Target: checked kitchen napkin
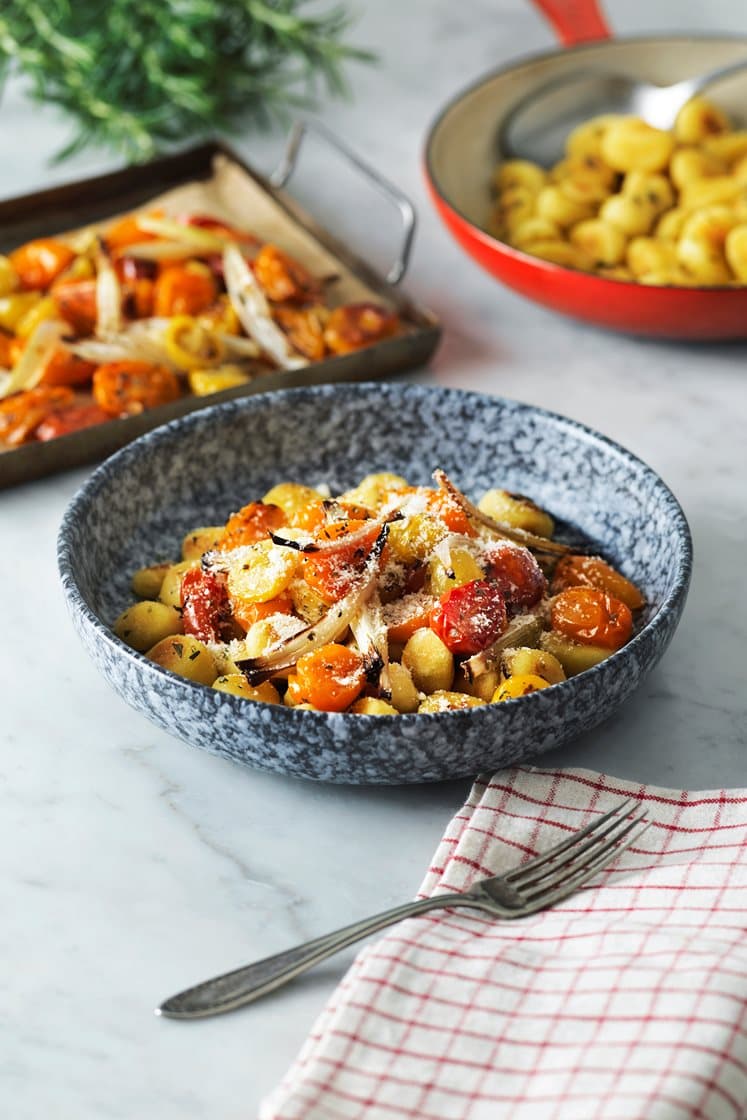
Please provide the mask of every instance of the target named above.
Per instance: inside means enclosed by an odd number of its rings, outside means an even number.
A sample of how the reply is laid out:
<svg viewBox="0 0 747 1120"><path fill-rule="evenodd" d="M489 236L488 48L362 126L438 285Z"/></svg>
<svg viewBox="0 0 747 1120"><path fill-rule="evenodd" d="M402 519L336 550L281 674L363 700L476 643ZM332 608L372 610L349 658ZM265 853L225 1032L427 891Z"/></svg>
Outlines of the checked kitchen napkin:
<svg viewBox="0 0 747 1120"><path fill-rule="evenodd" d="M262 1107L261 1120L698 1120L744 1120L747 1115L747 791L682 792L646 787L581 770L555 771L521 767L477 780L465 805L451 821L422 887L423 894L466 889L474 879L503 872L554 844L630 794L638 800L653 823L639 841L586 888L553 909L518 921L502 922L468 910L436 912L400 923L361 953L331 999L283 1082Z"/></svg>

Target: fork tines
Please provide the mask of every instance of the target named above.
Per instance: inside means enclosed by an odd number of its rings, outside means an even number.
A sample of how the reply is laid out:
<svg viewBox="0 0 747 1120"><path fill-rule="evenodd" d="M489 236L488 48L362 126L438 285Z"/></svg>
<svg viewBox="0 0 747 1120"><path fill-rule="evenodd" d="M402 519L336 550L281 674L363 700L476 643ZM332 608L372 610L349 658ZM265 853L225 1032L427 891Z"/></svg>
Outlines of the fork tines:
<svg viewBox="0 0 747 1120"><path fill-rule="evenodd" d="M632 798L628 798L553 848L521 866L506 876L506 880L521 896L523 901L529 905L543 900L544 906L558 900L584 884L599 870L604 868L638 839L649 826L644 812L631 812Z"/></svg>

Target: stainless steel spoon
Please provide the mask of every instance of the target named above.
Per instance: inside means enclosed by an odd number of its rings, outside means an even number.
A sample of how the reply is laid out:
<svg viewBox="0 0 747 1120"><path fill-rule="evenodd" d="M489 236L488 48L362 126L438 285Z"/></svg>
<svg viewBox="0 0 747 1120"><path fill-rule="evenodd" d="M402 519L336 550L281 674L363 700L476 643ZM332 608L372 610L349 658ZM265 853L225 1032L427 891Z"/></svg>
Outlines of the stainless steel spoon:
<svg viewBox="0 0 747 1120"><path fill-rule="evenodd" d="M679 111L690 99L718 81L747 68L746 58L668 86L657 86L620 74L594 70L575 71L540 85L518 101L502 121L498 136L498 146L502 158L521 158L531 160L548 167L562 157L564 140L569 132L592 117L607 113L630 114L641 117L652 126L662 129L672 129Z"/></svg>

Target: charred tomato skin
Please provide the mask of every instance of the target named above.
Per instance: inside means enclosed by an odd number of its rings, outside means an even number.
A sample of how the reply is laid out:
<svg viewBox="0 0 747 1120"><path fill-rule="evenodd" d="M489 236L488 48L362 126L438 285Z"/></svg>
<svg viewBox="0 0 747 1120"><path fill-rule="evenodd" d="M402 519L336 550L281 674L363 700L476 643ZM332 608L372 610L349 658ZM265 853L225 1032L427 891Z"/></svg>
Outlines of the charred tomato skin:
<svg viewBox="0 0 747 1120"><path fill-rule="evenodd" d="M231 606L223 573L206 571L200 568L195 568L187 571L182 579L181 586L182 614L184 632L204 642L229 641L234 635L234 627Z"/></svg>
<svg viewBox="0 0 747 1120"><path fill-rule="evenodd" d="M500 583L491 579L477 579L447 591L432 610L429 617L429 626L453 654L471 656L489 647L506 629L508 617L504 592Z"/></svg>

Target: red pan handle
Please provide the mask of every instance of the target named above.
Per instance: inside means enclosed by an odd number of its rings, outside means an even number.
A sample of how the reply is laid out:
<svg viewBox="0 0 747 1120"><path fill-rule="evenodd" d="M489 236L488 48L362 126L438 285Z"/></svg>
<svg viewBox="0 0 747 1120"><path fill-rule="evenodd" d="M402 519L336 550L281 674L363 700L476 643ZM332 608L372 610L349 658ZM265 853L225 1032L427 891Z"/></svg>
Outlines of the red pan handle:
<svg viewBox="0 0 747 1120"><path fill-rule="evenodd" d="M572 46L584 42L611 38L612 34L600 9L597 0L533 0L534 5L542 12L553 27L563 46Z"/></svg>

